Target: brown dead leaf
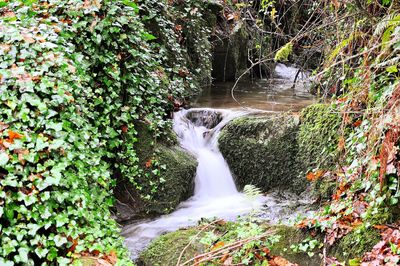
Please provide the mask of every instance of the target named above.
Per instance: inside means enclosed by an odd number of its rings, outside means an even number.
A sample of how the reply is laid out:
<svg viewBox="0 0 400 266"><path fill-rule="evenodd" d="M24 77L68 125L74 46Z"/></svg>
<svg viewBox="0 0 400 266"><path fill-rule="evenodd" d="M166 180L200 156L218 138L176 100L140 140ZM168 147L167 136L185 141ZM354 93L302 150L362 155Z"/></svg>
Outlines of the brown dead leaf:
<svg viewBox="0 0 400 266"><path fill-rule="evenodd" d="M15 149L14 152L16 154L18 154L18 158L19 162L23 165L25 165L26 161L25 162L24 156L28 155L29 154L29 150L25 149Z"/></svg>
<svg viewBox="0 0 400 266"><path fill-rule="evenodd" d="M397 128L391 128L385 133L385 138L382 145L379 158L380 158L381 165L379 175L379 180L381 188L381 190L383 186L385 181L384 179L387 172L387 169L388 165L395 156L397 152L396 146L395 145L398 141L400 137L400 130Z"/></svg>
<svg viewBox="0 0 400 266"><path fill-rule="evenodd" d="M182 25L178 24L175 25L175 30L178 31L182 31L183 28Z"/></svg>
<svg viewBox="0 0 400 266"><path fill-rule="evenodd" d="M233 260L233 256L232 258L229 254L225 254L221 259L220 262L224 264L222 265L232 265Z"/></svg>
<svg viewBox="0 0 400 266"><path fill-rule="evenodd" d="M32 38L32 35L28 34L22 34L22 36L25 41L25 42L30 43L30 44L35 42L35 39Z"/></svg>
<svg viewBox="0 0 400 266"><path fill-rule="evenodd" d="M147 169L151 168L152 166L152 160L150 159L146 161L145 166Z"/></svg>
<svg viewBox="0 0 400 266"><path fill-rule="evenodd" d="M267 262L271 265L269 266L298 266L298 264L295 264L290 262L282 257L277 256Z"/></svg>

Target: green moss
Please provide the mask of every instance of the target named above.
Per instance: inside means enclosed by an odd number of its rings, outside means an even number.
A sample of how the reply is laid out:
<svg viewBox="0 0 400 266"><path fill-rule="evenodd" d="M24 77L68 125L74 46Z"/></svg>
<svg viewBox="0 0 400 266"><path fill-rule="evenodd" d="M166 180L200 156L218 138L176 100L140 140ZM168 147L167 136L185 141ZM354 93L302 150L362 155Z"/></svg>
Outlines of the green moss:
<svg viewBox="0 0 400 266"><path fill-rule="evenodd" d="M329 252L329 253L336 257L341 261L362 257L364 253L371 250L375 244L379 242L381 238L378 230L371 228L360 227L359 229L354 230L344 237L340 239L338 243L333 246Z"/></svg>
<svg viewBox="0 0 400 266"><path fill-rule="evenodd" d="M298 159L304 164L305 170L308 170L316 168L322 168L329 169L333 167L337 161L338 155L339 131L341 123L341 117L332 106L323 104L315 104L304 109L301 114L300 123L300 129L298 138L299 148L299 154Z"/></svg>
<svg viewBox="0 0 400 266"><path fill-rule="evenodd" d="M180 230L170 233L163 235L152 242L148 248L140 255L139 261L145 265L158 266L175 266L178 260L181 253L190 242L191 238L195 236L199 231L195 228L190 228L192 229ZM199 254L203 252L201 244L197 244L194 242L188 246L182 256L181 261L182 263L192 258L197 254Z"/></svg>
<svg viewBox="0 0 400 266"><path fill-rule="evenodd" d="M315 250L312 252L316 253L311 257L305 252L296 252L291 249L291 245L296 245L300 243L305 239L311 235L297 228L288 226L280 225L272 226L271 229L275 230L275 234L280 236L280 240L270 248L272 254L276 256L281 256L287 259L292 262L300 265L304 265L317 266L321 264L321 260L318 253L321 253L321 250Z"/></svg>
<svg viewBox="0 0 400 266"><path fill-rule="evenodd" d="M197 166L197 162L194 157L176 146L177 140L175 133L167 131L167 136L163 139L161 143L155 143L150 130L143 123L138 129L138 149L139 165L141 165L144 172L140 178L138 178L138 182L141 186L140 195L145 198L149 195L152 195L151 200L147 200L144 206L149 213L167 213L174 209L181 201L185 200L191 196L194 188L193 178L194 178ZM154 167L147 169L145 164L150 160L154 160L158 162L160 171L160 176L153 174ZM156 185L156 191L153 190Z"/></svg>
<svg viewBox="0 0 400 266"><path fill-rule="evenodd" d="M141 174L135 178L136 185L131 184L127 178L119 178L117 184L114 194L118 200L117 204L118 218L120 222L131 219L138 218L143 218L149 215L156 215L168 213L175 209L179 203L187 199L193 194L194 186L194 179L197 166L197 162L195 158L184 150L177 146L177 138L174 132L170 131L166 131L161 141L156 142L146 123L137 123L136 127L138 132L135 146L139 160L138 165L139 165Z"/></svg>
<svg viewBox="0 0 400 266"><path fill-rule="evenodd" d="M148 210L153 210L158 213L161 209L165 213L172 211L179 203L187 199L193 194L194 184L194 178L197 166L197 161L189 154L178 147L171 147L159 146L157 158L160 164L166 166L165 170L161 170L161 175L164 180L159 186L157 191L154 196L153 200L151 202Z"/></svg>
<svg viewBox="0 0 400 266"><path fill-rule="evenodd" d="M276 187L295 188L298 190L304 189L304 183L298 178L301 168L297 158L298 147L296 138L298 129L296 118L288 116L271 116L267 117L246 117L237 119L228 124L223 130L219 138L219 146L221 151L235 176L237 185L241 188L248 184L252 184L264 190L266 190Z"/></svg>

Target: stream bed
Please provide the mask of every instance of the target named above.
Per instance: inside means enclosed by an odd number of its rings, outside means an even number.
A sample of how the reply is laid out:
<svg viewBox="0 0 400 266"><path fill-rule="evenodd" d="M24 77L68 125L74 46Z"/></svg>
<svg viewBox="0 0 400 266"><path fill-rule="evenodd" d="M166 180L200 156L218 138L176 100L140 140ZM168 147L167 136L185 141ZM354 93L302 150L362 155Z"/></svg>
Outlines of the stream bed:
<svg viewBox="0 0 400 266"><path fill-rule="evenodd" d="M257 212L258 217L270 223L288 223L299 215L305 215L312 212L311 199L306 195L295 195L287 192L277 191L255 197L250 197L238 191L228 165L219 150L217 140L221 129L231 120L239 117L257 113L271 112L297 111L313 102L314 98L306 92L306 88L304 80L295 89L291 88L296 70L279 64L274 79L267 81L276 83L272 88L264 86L266 81L258 81L249 85L244 90L242 83L237 89L237 100L247 108L237 108L241 106L231 98L230 89L232 84L225 84L205 91L195 102L195 106L202 106L176 112L174 118L174 130L178 137L181 147L193 154L197 158L198 164L195 180L195 191L193 196L186 201L181 203L173 213L165 215L153 220L146 220L124 226L122 232L133 259L137 258L141 251L154 239L164 233L174 231L180 228L196 225L201 218L220 218L232 221L241 215ZM288 85L290 89L285 89Z"/></svg>

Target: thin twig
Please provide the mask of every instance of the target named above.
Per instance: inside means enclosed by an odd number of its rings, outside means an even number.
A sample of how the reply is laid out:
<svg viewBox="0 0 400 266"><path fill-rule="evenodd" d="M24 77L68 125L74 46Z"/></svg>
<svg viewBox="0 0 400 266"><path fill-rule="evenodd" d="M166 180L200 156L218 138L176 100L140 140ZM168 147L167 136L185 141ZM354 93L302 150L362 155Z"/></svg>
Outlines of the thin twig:
<svg viewBox="0 0 400 266"><path fill-rule="evenodd" d="M212 225L216 223L222 221L220 220L216 220L204 226L191 240L184 248L181 252L177 262L176 266L179 266L180 264L180 262L184 253L187 249L193 242L201 233Z"/></svg>
<svg viewBox="0 0 400 266"><path fill-rule="evenodd" d="M196 261L194 265L198 265L200 263L214 259L215 257L220 255L233 250L241 246L250 242L264 238L273 234L277 231L271 230L259 236L237 241L225 246L211 251L197 256L179 265L179 266L183 266L188 264L194 261Z"/></svg>

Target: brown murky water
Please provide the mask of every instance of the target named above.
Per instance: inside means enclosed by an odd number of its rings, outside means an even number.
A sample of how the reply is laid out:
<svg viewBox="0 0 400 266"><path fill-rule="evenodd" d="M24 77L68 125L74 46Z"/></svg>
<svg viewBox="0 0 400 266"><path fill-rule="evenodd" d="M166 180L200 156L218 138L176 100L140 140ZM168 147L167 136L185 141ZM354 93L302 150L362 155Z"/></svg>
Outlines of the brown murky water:
<svg viewBox="0 0 400 266"><path fill-rule="evenodd" d="M303 78L298 81L294 89L292 87L294 78L297 71L295 68L287 67L283 65L278 65L275 76L271 79L266 79L247 82L240 82L234 90L234 95L239 104L231 97L231 90L234 85L234 82L218 83L208 88L204 88L202 94L192 102L192 107L203 107L227 109L234 109L242 107L246 108L257 109L265 111L280 112L292 111L296 112L309 105L315 102L315 97L308 92L309 88L309 80Z"/></svg>

